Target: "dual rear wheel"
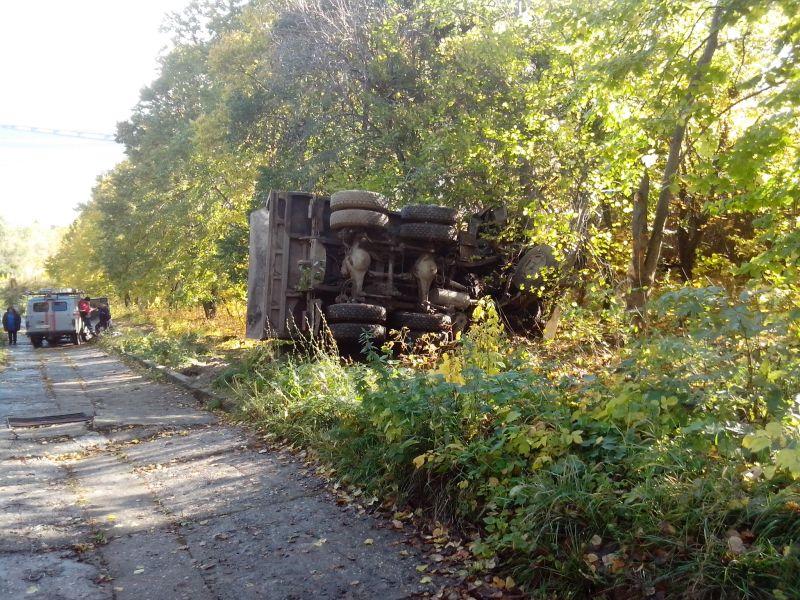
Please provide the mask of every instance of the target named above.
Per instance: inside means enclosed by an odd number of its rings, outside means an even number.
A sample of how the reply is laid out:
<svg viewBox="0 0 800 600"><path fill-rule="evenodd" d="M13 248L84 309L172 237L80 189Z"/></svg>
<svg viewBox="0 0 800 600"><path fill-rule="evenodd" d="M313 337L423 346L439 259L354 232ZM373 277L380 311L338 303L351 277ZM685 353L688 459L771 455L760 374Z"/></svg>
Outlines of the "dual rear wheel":
<svg viewBox="0 0 800 600"><path fill-rule="evenodd" d="M387 329L387 311L385 307L377 305L357 303L341 303L328 306L326 312L328 327L332 336L339 343L354 343L363 341L366 336L379 343L386 339ZM411 337L417 338L427 334L440 334L451 327L451 319L448 315L411 312L407 311L394 311L388 319L389 327L396 330L408 329Z"/></svg>
<svg viewBox="0 0 800 600"><path fill-rule="evenodd" d="M328 306L326 313L329 330L335 341L342 343L353 343L360 342L368 337L377 342L383 341L386 336L386 329L385 325L387 312L385 307L377 305L358 303L340 303Z"/></svg>
<svg viewBox="0 0 800 600"><path fill-rule="evenodd" d="M390 221L386 213L388 205L387 199L378 193L361 190L345 190L334 193L331 197L330 204L332 212L329 223L332 230L361 228L372 229L385 229Z"/></svg>

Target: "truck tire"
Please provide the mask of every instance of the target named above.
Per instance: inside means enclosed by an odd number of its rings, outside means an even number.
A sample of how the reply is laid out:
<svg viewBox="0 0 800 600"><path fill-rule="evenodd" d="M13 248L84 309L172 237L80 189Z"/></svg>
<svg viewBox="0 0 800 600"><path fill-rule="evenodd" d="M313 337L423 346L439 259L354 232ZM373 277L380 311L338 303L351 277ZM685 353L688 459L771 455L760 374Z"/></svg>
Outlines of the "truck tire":
<svg viewBox="0 0 800 600"><path fill-rule="evenodd" d="M419 313L402 311L398 311L391 314L389 322L391 326L397 329L406 327L413 332L438 332L444 330L451 325L451 320L449 316L442 314Z"/></svg>
<svg viewBox="0 0 800 600"><path fill-rule="evenodd" d="M346 228L361 228L382 229L386 227L389 221L388 216L382 213L370 210L356 209L343 209L332 213L330 216L330 229L335 230Z"/></svg>
<svg viewBox="0 0 800 600"><path fill-rule="evenodd" d="M401 219L405 222L413 222L422 223L426 222L433 223L438 223L448 225L453 225L456 220L456 210L448 207L433 205L406 205L401 210Z"/></svg>
<svg viewBox="0 0 800 600"><path fill-rule="evenodd" d="M326 311L328 323L369 323L382 324L386 322L387 311L385 307L377 305L356 303L342 303L329 305Z"/></svg>
<svg viewBox="0 0 800 600"><path fill-rule="evenodd" d="M386 327L376 324L350 323L330 323L329 327L332 337L338 342L360 342L364 333L369 334L375 341L382 341L386 335Z"/></svg>
<svg viewBox="0 0 800 600"><path fill-rule="evenodd" d="M386 198L379 193L361 190L344 190L336 192L331 196L330 205L332 211L339 211L345 209L361 209L382 212L386 210L388 206L388 202Z"/></svg>
<svg viewBox="0 0 800 600"><path fill-rule="evenodd" d="M437 223L402 223L400 229L400 237L406 239L440 243L453 242L456 236L456 232L454 226Z"/></svg>
<svg viewBox="0 0 800 600"><path fill-rule="evenodd" d="M34 348L41 348L42 346L42 337L38 336L31 336L30 339L31 343Z"/></svg>

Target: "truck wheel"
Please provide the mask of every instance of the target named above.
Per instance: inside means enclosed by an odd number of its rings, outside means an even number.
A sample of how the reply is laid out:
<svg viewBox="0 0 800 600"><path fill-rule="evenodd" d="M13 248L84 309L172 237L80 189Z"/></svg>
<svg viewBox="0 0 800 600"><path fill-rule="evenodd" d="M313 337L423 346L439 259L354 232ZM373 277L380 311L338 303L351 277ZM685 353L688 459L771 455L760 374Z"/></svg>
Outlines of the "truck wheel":
<svg viewBox="0 0 800 600"><path fill-rule="evenodd" d="M33 347L36 348L41 348L42 346L42 338L38 336L31 336L30 340Z"/></svg>
<svg viewBox="0 0 800 600"><path fill-rule="evenodd" d="M438 332L444 330L451 325L451 320L449 316L442 314L417 313L402 311L396 311L390 317L390 325L396 329L400 329L406 327L413 332Z"/></svg>
<svg viewBox="0 0 800 600"><path fill-rule="evenodd" d="M454 226L437 223L402 223L400 229L400 237L405 239L425 241L426 242L451 242L455 240L456 232Z"/></svg>
<svg viewBox="0 0 800 600"><path fill-rule="evenodd" d="M332 213L330 216L330 228L334 230L346 228L363 228L382 229L386 227L389 221L388 216L382 213L370 210L354 209L343 209Z"/></svg>
<svg viewBox="0 0 800 600"><path fill-rule="evenodd" d="M456 218L456 210L448 207L433 205L406 205L401 210L401 217L404 222L410 222L425 223L423 222L438 223L448 225L454 225Z"/></svg>
<svg viewBox="0 0 800 600"><path fill-rule="evenodd" d="M387 312L385 307L377 305L356 303L342 303L329 305L326 311L327 315L327 319L329 323L370 323L381 324L385 323Z"/></svg>
<svg viewBox="0 0 800 600"><path fill-rule="evenodd" d="M339 211L345 209L361 209L382 212L386 210L388 206L388 200L383 196L375 192L360 190L345 190L336 192L331 196L330 205L332 211Z"/></svg>
<svg viewBox="0 0 800 600"><path fill-rule="evenodd" d="M376 341L382 341L386 335L386 329L383 325L373 324L351 323L332 323L328 326L333 337L338 342L360 342L365 331L369 335Z"/></svg>

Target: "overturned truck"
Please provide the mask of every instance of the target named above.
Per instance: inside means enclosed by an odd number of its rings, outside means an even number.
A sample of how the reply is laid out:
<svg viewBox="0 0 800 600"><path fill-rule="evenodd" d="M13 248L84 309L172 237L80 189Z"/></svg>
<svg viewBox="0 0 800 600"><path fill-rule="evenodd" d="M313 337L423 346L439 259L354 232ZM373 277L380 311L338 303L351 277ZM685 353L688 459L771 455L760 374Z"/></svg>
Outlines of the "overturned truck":
<svg viewBox="0 0 800 600"><path fill-rule="evenodd" d="M489 208L469 217L462 228L456 209L432 205L406 205L398 211L389 211L387 200L378 193L359 190L344 190L327 197L308 193L270 191L263 206L251 213L248 281L247 336L254 339L293 339L318 335L328 330L340 345L358 345L365 334L380 342L394 329L411 342L425 335L446 338L467 327L473 307L484 294L493 297L505 312L520 323L533 323L540 313L542 274L556 265L549 247L510 245L500 242L498 234L507 223L505 208Z"/></svg>

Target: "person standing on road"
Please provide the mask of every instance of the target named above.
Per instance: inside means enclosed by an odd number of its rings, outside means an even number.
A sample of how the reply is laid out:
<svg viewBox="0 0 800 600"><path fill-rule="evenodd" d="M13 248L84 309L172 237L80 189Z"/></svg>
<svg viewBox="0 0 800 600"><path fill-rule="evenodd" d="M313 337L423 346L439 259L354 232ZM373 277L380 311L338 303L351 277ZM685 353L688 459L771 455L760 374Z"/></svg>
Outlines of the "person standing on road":
<svg viewBox="0 0 800 600"><path fill-rule="evenodd" d="M19 314L13 306L9 306L3 316L2 321L3 327L8 335L9 345L17 345L17 334L21 326L21 318Z"/></svg>
<svg viewBox="0 0 800 600"><path fill-rule="evenodd" d="M92 310L91 304L90 297L87 296L78 302L78 310L83 322L84 326L88 332L92 329L89 321L89 316Z"/></svg>

